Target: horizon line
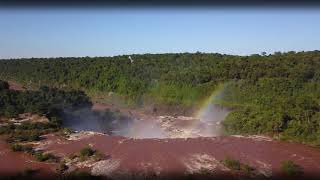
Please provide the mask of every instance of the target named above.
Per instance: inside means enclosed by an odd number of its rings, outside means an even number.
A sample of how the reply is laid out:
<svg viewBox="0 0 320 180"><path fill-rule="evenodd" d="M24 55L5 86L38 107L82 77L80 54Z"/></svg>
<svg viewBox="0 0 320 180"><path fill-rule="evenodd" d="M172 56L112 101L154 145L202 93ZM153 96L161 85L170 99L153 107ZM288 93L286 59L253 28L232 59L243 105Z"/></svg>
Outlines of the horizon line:
<svg viewBox="0 0 320 180"><path fill-rule="evenodd" d="M275 51L272 53L267 53L264 51L263 51L259 53L253 53L244 55L228 53L210 52L203 52L199 51L193 52L177 52L149 53L139 53L123 54L104 56L54 56L30 57L20 57L4 58L0 58L0 60L14 60L33 59L49 59L68 58L109 58L125 56L135 56L148 55L152 55L179 54L216 54L230 56L248 57L251 56L267 56L274 55L278 53L284 54L291 53L297 53L316 52L320 52L320 49L317 49L313 50L305 50L297 51L293 50L283 51Z"/></svg>

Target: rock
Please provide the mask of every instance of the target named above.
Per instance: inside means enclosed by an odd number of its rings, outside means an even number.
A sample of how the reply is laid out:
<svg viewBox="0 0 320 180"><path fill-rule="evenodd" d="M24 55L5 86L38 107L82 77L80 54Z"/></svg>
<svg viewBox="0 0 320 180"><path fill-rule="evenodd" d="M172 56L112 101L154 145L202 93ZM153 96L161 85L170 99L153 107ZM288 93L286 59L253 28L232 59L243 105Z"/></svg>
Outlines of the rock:
<svg viewBox="0 0 320 180"><path fill-rule="evenodd" d="M92 170L91 169L91 174L97 176L107 176L111 174L112 173L117 170L120 165L120 161L119 160L115 160L110 158L111 159L100 161L94 164Z"/></svg>

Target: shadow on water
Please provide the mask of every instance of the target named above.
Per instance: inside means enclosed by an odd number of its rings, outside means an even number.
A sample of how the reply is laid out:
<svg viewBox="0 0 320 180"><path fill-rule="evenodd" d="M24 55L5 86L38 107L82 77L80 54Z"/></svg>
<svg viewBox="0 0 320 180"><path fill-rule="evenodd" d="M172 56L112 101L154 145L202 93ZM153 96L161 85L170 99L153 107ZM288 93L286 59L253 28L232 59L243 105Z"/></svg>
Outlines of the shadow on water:
<svg viewBox="0 0 320 180"><path fill-rule="evenodd" d="M111 135L113 131L120 128L123 129L128 129L132 123L133 119L129 117L123 115L118 112L113 112L107 109L103 111L94 111L90 109L92 108L81 108L75 109L67 108L69 109L64 109L62 119L63 117L63 126L66 127L70 128L77 131L94 131L104 133Z"/></svg>

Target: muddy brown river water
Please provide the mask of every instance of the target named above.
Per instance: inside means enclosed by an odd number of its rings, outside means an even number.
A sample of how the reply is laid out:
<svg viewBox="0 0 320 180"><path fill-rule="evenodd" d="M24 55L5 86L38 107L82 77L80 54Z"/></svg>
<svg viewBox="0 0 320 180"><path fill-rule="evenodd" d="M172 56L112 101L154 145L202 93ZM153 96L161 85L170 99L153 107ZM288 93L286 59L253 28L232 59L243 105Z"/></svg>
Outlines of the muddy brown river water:
<svg viewBox="0 0 320 180"><path fill-rule="evenodd" d="M94 165L90 168L92 173L100 175L110 175L116 172L131 172L152 171L158 174L196 172L205 169L210 171L226 173L231 171L219 162L227 157L231 157L239 160L244 163L256 168L258 172L267 176L271 176L281 174L281 162L285 160L291 160L300 165L306 175L319 175L320 169L320 151L315 148L300 144L270 140L269 138L257 136L245 137L224 136L216 137L183 138L167 139L136 139L117 136L111 136L93 133L86 133L82 132L75 136L69 140L63 140L53 135L49 135L41 148L60 156L65 157L76 152L80 149L89 145L93 148L98 150L108 156L109 158L106 162Z"/></svg>
<svg viewBox="0 0 320 180"><path fill-rule="evenodd" d="M202 137L194 131L177 131L176 127L187 129L187 127L194 127L194 122L200 122L186 117L153 117L138 109L137 110L122 108L120 109L114 105L98 104L94 104L93 110L103 110L107 108L113 110L119 110L123 113L141 120L140 125L144 125L148 120L159 121L162 130L169 131L170 139L166 133L164 137L158 138L153 137L145 138L138 137L136 138L120 136L110 136L105 134L94 132L82 132L71 134L68 138L53 134L45 135L41 141L34 148L52 153L62 158L66 158L83 148L88 146L99 151L105 155L106 159L96 162L87 164L83 163L76 168L84 170L96 175L102 175L110 177L114 177L116 173L135 172L153 172L157 175L161 175L173 173L196 173L204 170L216 173L224 174L228 174L236 178L235 174L220 162L227 157L231 157L251 166L255 168L257 172L267 177L279 177L279 179L288 179L281 170L281 163L286 160L291 160L302 167L304 172L303 176L297 179L305 179L311 176L320 179L320 150L306 145L281 141L273 140L267 137L257 136L232 136ZM38 179L49 179L54 176L57 164L53 163L36 162L34 158L24 153L12 152L4 140L0 139L0 173L3 174L7 173L12 174L23 171L27 168L39 170ZM137 124L136 131L142 131Z"/></svg>

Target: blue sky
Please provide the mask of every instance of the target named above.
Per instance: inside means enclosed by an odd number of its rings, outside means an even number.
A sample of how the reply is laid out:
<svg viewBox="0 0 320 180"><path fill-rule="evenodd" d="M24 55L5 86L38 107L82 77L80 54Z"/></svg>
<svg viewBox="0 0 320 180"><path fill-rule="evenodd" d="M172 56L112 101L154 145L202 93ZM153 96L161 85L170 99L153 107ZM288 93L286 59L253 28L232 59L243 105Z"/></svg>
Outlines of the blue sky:
<svg viewBox="0 0 320 180"><path fill-rule="evenodd" d="M272 53L276 51L283 51L320 50L320 11L316 9L222 9L100 9L75 9L71 10L65 9L38 10L0 9L0 58L39 57L86 56L111 56L124 54L143 53L190 52L213 52L244 55L263 52Z"/></svg>

